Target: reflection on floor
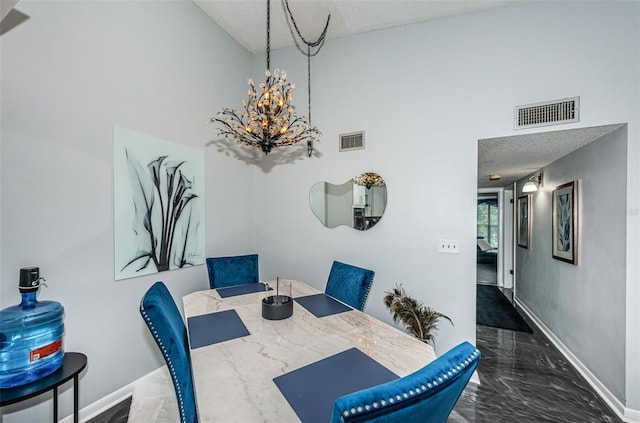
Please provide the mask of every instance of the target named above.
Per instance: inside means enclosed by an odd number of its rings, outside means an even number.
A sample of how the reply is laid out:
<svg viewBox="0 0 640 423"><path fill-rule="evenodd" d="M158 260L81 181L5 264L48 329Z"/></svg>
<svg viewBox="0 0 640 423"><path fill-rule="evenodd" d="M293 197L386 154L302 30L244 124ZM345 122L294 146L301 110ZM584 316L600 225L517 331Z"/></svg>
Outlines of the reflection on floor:
<svg viewBox="0 0 640 423"><path fill-rule="evenodd" d="M477 325L477 346L483 355L478 370L481 385L470 384L466 388L449 418L448 423L498 422L545 423L621 422L579 374L564 358L545 336L538 331L535 324L524 317L534 330L533 334Z"/></svg>

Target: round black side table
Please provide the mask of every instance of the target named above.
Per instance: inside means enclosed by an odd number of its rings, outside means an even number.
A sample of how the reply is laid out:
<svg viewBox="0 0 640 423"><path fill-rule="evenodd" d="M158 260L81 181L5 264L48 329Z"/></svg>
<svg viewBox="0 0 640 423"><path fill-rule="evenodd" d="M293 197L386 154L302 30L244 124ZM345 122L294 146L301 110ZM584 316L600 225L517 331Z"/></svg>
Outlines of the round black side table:
<svg viewBox="0 0 640 423"><path fill-rule="evenodd" d="M46 377L30 383L12 388L0 389L0 406L10 405L33 397L49 391L53 389L53 399L54 403L53 418L54 423L58 422L58 387L73 378L74 382L74 423L78 423L78 395L79 383L78 378L79 374L86 366L87 362L87 358L85 354L74 352L69 352L64 354L64 362L60 368Z"/></svg>

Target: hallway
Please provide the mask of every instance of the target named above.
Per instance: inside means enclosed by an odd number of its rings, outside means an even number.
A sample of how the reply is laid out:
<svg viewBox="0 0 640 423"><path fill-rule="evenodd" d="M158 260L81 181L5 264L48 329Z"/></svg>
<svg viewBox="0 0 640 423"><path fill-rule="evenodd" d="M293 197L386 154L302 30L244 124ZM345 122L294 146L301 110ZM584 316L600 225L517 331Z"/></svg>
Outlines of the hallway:
<svg viewBox="0 0 640 423"><path fill-rule="evenodd" d="M533 334L477 325L477 346L483 355L478 369L481 385L469 384L448 419L448 423L494 423L498 422L521 423L568 423L621 422L580 375L530 320L523 316L534 330Z"/></svg>

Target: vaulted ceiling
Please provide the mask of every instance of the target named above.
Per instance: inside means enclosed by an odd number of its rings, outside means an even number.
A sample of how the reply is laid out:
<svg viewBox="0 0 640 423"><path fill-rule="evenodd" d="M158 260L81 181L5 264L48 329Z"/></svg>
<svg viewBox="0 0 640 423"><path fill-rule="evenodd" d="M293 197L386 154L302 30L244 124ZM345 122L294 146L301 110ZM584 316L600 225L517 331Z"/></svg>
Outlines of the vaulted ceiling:
<svg viewBox="0 0 640 423"><path fill-rule="evenodd" d="M352 35L387 28L399 26L494 8L524 3L528 0L332 0L288 0L289 7L302 34L306 39L316 40L323 30L328 14L332 14L327 39ZM265 52L266 48L266 0L193 0L196 4L246 49L253 53ZM271 0L271 49L293 46L294 42L286 18L285 0Z"/></svg>

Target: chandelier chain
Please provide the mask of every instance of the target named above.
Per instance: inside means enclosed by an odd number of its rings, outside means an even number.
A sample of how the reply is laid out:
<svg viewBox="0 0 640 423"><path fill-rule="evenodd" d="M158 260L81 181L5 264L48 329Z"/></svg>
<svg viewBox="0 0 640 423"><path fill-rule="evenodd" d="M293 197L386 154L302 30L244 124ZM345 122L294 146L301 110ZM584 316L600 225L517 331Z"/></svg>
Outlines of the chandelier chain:
<svg viewBox="0 0 640 423"><path fill-rule="evenodd" d="M311 126L311 57L317 55L324 45L328 28L330 22L331 14L329 14L324 28L317 40L312 42L305 39L298 27L297 23L289 6L288 0L283 0L289 17L295 31L302 41L307 46L306 53L300 46L296 37L294 35L294 41L298 50L307 56L307 70L308 82L307 86L308 90L308 117L309 123ZM308 155L311 157L313 150L313 140L307 140ZM311 50L312 47L317 48L312 54Z"/></svg>
<svg viewBox="0 0 640 423"><path fill-rule="evenodd" d="M307 41L302 35L299 29L291 11L289 5L288 0L284 0L285 5L289 16L294 27L296 32L302 41L309 47L316 47L320 46L321 47L324 42L328 28L330 20L331 15L329 14L324 28L321 34L317 40L313 42ZM317 54L319 50L314 53L314 55Z"/></svg>
<svg viewBox="0 0 640 423"><path fill-rule="evenodd" d="M267 49L266 53L267 63L267 69L270 69L270 0L267 0Z"/></svg>
<svg viewBox="0 0 640 423"><path fill-rule="evenodd" d="M307 71L308 75L308 112L309 124L311 124L311 55L307 53L307 63L308 67ZM310 46L307 46L308 51L310 50Z"/></svg>

